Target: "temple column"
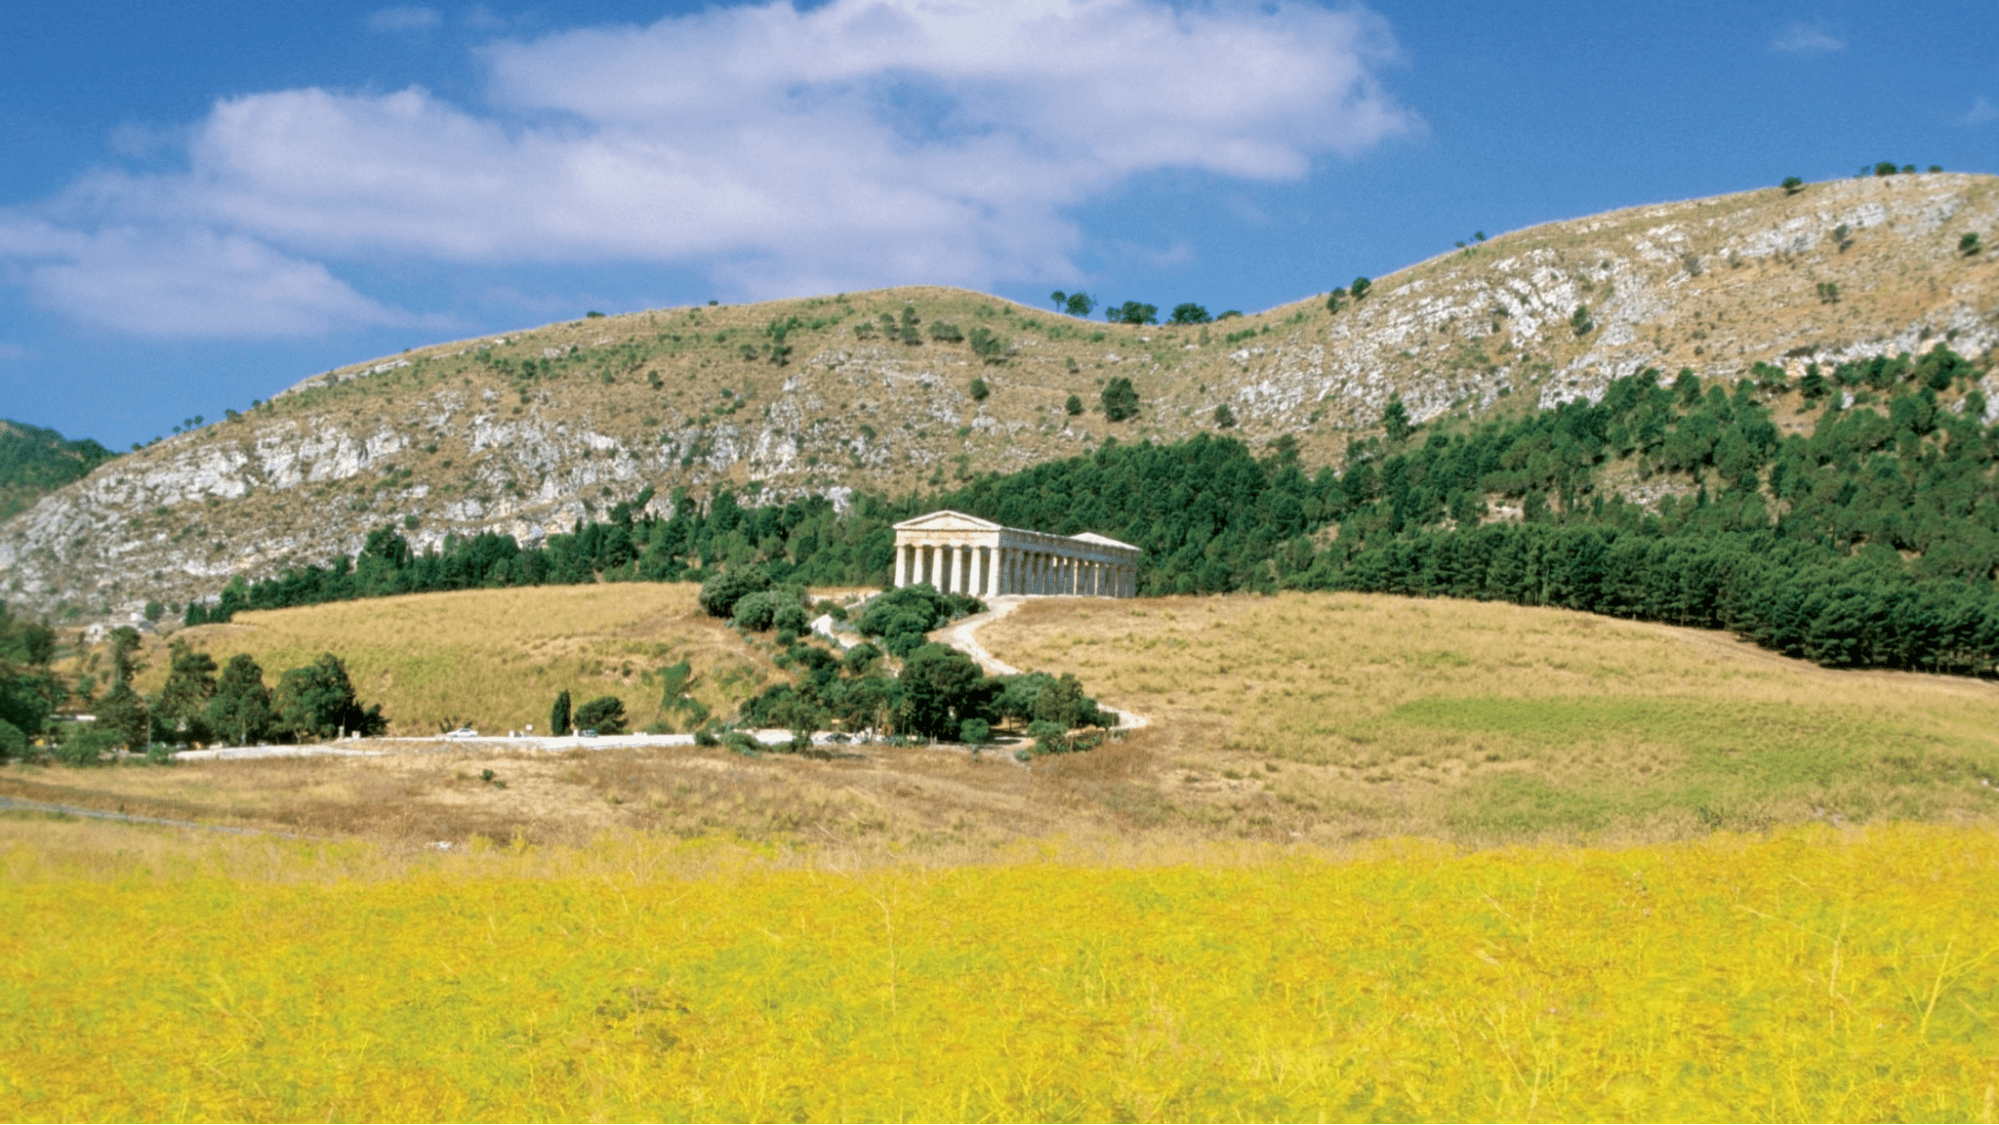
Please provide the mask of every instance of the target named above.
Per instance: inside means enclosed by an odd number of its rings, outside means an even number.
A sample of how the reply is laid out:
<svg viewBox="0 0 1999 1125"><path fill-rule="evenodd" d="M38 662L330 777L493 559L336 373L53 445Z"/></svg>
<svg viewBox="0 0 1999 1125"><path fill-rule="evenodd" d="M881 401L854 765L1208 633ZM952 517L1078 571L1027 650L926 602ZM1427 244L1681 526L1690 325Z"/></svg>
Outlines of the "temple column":
<svg viewBox="0 0 1999 1125"><path fill-rule="evenodd" d="M895 560L893 585L897 588L907 585L907 553L908 549L906 545L898 544L895 551Z"/></svg>

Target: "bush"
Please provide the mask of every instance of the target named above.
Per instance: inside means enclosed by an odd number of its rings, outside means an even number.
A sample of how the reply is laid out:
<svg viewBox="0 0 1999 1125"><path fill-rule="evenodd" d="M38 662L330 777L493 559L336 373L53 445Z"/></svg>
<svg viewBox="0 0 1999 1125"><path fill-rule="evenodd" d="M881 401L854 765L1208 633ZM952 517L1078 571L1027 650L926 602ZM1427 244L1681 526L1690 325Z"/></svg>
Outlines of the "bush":
<svg viewBox="0 0 1999 1125"><path fill-rule="evenodd" d="M970 345L974 353L990 364L996 364L1004 361L1008 345L1007 341L981 326L973 329L970 338Z"/></svg>
<svg viewBox="0 0 1999 1125"><path fill-rule="evenodd" d="M1789 176L1782 181L1781 186L1787 195L1794 195L1802 191L1804 182L1797 176Z"/></svg>
<svg viewBox="0 0 1999 1125"><path fill-rule="evenodd" d="M1081 415L1084 411L1084 404L1079 396L1072 393L1066 399L1064 408L1066 414L1073 417Z"/></svg>
<svg viewBox="0 0 1999 1125"><path fill-rule="evenodd" d="M948 322L937 321L931 324L929 332L932 339L940 342L951 343L961 342L965 337L963 332L955 325Z"/></svg>
<svg viewBox="0 0 1999 1125"><path fill-rule="evenodd" d="M882 649L898 657L906 656L924 643L924 634L956 618L983 611L985 605L968 596L942 594L926 582L896 589L870 600L854 624L863 636L880 639Z"/></svg>
<svg viewBox="0 0 1999 1125"><path fill-rule="evenodd" d="M762 631L787 628L797 631L804 629L810 621L796 593L793 589L772 588L745 595L736 602L732 623L739 628L750 631Z"/></svg>
<svg viewBox="0 0 1999 1125"><path fill-rule="evenodd" d="M1961 236L1958 246L1959 252L1965 256L1975 256L1983 252L1981 237L1977 232L1966 232Z"/></svg>
<svg viewBox="0 0 1999 1125"><path fill-rule="evenodd" d="M1140 399L1129 377L1120 376L1110 379L1101 393L1101 403L1106 419L1112 422L1119 422L1136 416L1140 409Z"/></svg>
<svg viewBox="0 0 1999 1125"><path fill-rule="evenodd" d="M739 567L729 569L703 583L698 598L703 609L711 616L725 619L735 617L736 602L747 595L767 590L772 584L770 577L758 567Z"/></svg>
<svg viewBox="0 0 1999 1125"><path fill-rule="evenodd" d="M599 735L616 735L624 732L626 721L624 705L621 699L610 694L588 701L576 710L574 720L577 729L595 729Z"/></svg>
<svg viewBox="0 0 1999 1125"><path fill-rule="evenodd" d="M1237 423L1237 418L1227 402L1218 404L1212 416L1217 427L1225 429L1234 427Z"/></svg>
<svg viewBox="0 0 1999 1125"><path fill-rule="evenodd" d="M987 383L981 378L975 378L971 380L968 390L971 396L976 402L983 402L989 397L990 389Z"/></svg>
<svg viewBox="0 0 1999 1125"><path fill-rule="evenodd" d="M976 746L989 742L991 738L991 726L984 718L971 718L963 721L960 726L959 741Z"/></svg>
<svg viewBox="0 0 1999 1125"><path fill-rule="evenodd" d="M0 760L24 758L27 753L28 743L25 735L20 729L4 719L0 719Z"/></svg>

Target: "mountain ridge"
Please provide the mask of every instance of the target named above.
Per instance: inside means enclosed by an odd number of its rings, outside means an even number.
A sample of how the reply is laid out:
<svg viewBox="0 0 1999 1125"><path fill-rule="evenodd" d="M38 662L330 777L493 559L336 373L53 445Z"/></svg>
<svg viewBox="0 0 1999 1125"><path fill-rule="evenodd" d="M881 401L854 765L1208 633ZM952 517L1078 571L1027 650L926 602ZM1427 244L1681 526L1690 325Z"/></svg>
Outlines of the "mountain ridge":
<svg viewBox="0 0 1999 1125"><path fill-rule="evenodd" d="M1921 174L1824 183L1632 208L1529 228L1419 262L1373 282L1371 295L1329 313L1323 294L1243 318L1195 326L1130 326L1081 321L969 291L929 287L596 317L410 350L306 378L251 410L118 459L0 525L0 596L65 620L122 620L143 604L211 596L226 580L354 553L370 529L393 521L420 548L487 529L532 542L651 488L653 511L727 487L756 499L933 489L1098 448L1107 440L1172 440L1226 427L1254 446L1291 436L1306 466L1340 463L1350 440L1378 432L1388 401L1399 396L1412 422L1442 425L1599 394L1611 379L1649 366L1729 380L1764 362L1788 369L1943 343L1982 362L1990 401L1999 401L1989 369L1999 338L1999 270L1990 254L1959 251L1962 231L1999 236L1999 181L1986 175ZM1126 423L1064 409L1070 395L1092 404L1113 378L1132 379L1142 410ZM997 363L965 344L977 329L1001 340Z"/></svg>

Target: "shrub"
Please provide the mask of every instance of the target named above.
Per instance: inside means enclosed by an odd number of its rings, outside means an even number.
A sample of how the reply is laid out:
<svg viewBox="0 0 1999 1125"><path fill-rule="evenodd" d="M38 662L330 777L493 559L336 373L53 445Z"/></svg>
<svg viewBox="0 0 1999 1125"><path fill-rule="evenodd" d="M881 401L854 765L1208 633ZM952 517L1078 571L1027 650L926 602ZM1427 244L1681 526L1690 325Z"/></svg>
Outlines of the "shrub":
<svg viewBox="0 0 1999 1125"><path fill-rule="evenodd" d="M1110 379L1101 392L1101 403L1106 419L1114 423L1134 417L1139 413L1140 405L1139 397L1130 379L1124 375Z"/></svg>
<svg viewBox="0 0 1999 1125"><path fill-rule="evenodd" d="M796 604L796 597L789 592L781 589L767 589L745 595L737 600L731 623L742 630L760 632L777 627L776 614L783 606Z"/></svg>
<svg viewBox="0 0 1999 1125"><path fill-rule="evenodd" d="M769 589L773 581L761 569L753 567L734 567L726 570L703 583L698 596L699 603L711 617L734 618L736 602L744 596Z"/></svg>
<svg viewBox="0 0 1999 1125"><path fill-rule="evenodd" d="M955 325L948 322L935 322L930 326L929 333L932 339L940 342L955 343L963 341L965 337L964 333Z"/></svg>
<svg viewBox="0 0 1999 1125"><path fill-rule="evenodd" d="M1804 183L1800 177L1794 175L1785 178L1780 185L1787 195L1795 195L1802 191Z"/></svg>
<svg viewBox="0 0 1999 1125"><path fill-rule="evenodd" d="M990 741L991 733L990 725L984 718L971 718L963 721L960 725L959 741L976 746Z"/></svg>
<svg viewBox="0 0 1999 1125"><path fill-rule="evenodd" d="M1084 404L1079 396L1072 393L1067 398L1064 405L1065 413L1070 416L1078 416L1084 412Z"/></svg>
<svg viewBox="0 0 1999 1125"><path fill-rule="evenodd" d="M1583 336L1594 330L1596 326L1587 306L1580 303L1572 313L1569 322L1572 329L1577 336Z"/></svg>
<svg viewBox="0 0 1999 1125"><path fill-rule="evenodd" d="M27 738L19 728L4 719L0 719L0 760L14 759L26 757L28 745Z"/></svg>
<svg viewBox="0 0 1999 1125"><path fill-rule="evenodd" d="M800 634L810 630L810 616L805 607L794 597L777 606L772 615L772 626L777 630Z"/></svg>
<svg viewBox="0 0 1999 1125"><path fill-rule="evenodd" d="M1958 246L1959 252L1966 256L1975 256L1983 252L1980 235L1976 232L1966 232L1961 236Z"/></svg>
<svg viewBox="0 0 1999 1125"><path fill-rule="evenodd" d="M1356 278L1349 287L1349 292L1354 301L1358 302L1364 299L1371 291L1372 281L1364 275Z"/></svg>
<svg viewBox="0 0 1999 1125"><path fill-rule="evenodd" d="M1007 341L982 326L973 328L970 338L970 345L973 352L990 364L1003 363L1008 346Z"/></svg>
<svg viewBox="0 0 1999 1125"><path fill-rule="evenodd" d="M1233 428L1237 423L1237 419L1228 403L1224 402L1216 406L1213 416L1214 422L1218 428Z"/></svg>
<svg viewBox="0 0 1999 1125"><path fill-rule="evenodd" d="M968 389L972 398L979 403L984 401L990 396L990 389L987 383L981 378L973 378L970 383Z"/></svg>
<svg viewBox="0 0 1999 1125"><path fill-rule="evenodd" d="M587 702L576 710L574 719L577 729L595 729L600 735L612 735L624 733L626 721L624 704L617 696L605 695Z"/></svg>

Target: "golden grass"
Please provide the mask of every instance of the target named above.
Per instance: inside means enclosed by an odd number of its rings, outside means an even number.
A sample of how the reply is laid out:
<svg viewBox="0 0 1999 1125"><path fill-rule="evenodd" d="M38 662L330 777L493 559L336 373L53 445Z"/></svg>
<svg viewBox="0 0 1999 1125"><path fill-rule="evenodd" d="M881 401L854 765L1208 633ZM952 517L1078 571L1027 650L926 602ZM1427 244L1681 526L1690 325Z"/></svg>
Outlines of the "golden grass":
<svg viewBox="0 0 1999 1125"><path fill-rule="evenodd" d="M1095 694L1155 719L1159 748L1187 788L1233 786L1237 801L1262 801L1268 816L1308 833L1433 835L1476 843L1556 834L1659 838L1809 819L1989 820L1999 803L1999 686L1964 679L1893 673L1834 672L1767 654L1722 635L1624 622L1566 611L1369 595L1288 594L1283 596L1036 602L980 633L987 648L1017 666L1076 673Z"/></svg>
<svg viewBox="0 0 1999 1125"><path fill-rule="evenodd" d="M1999 1075L1999 969L1988 922L1999 909L1999 838L1989 831L1908 826L1842 832L1823 828L1611 851L1544 846L1458 856L1422 843L1383 844L1357 856L1185 851L1148 864L1091 863L1048 846L1042 854L984 866L844 865L834 856L607 839L586 850L493 849L457 857L253 841L187 845L157 831L0 819L0 1101L24 1119L1307 1119L1990 1119Z"/></svg>
<svg viewBox="0 0 1999 1125"><path fill-rule="evenodd" d="M427 594L239 614L233 623L182 630L174 636L209 652L220 665L239 652L257 658L273 689L282 670L307 663L326 650L344 659L360 698L382 704L393 734L427 735L467 723L486 733L546 727L556 693L569 689L575 706L603 694L622 698L631 727L641 729L662 716L660 691L639 681L642 675L686 659L694 666L691 694L717 713L731 713L737 700L755 692L775 669L723 623L701 612L693 584L621 583ZM162 645L137 684L142 691L158 690L170 664Z"/></svg>

